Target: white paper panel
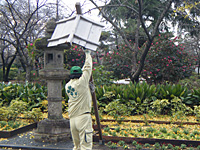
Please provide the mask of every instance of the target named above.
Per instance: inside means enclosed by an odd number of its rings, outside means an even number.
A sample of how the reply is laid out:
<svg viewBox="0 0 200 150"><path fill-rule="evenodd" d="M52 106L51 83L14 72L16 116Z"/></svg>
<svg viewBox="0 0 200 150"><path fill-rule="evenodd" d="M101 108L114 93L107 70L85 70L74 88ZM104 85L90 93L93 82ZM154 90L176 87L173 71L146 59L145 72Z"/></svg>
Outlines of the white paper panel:
<svg viewBox="0 0 200 150"><path fill-rule="evenodd" d="M87 48L91 50L96 51L97 46L98 48L99 40L103 26L102 25L80 15L76 15L78 16L69 19L58 21L56 27L50 40L49 41L48 47L55 46L60 45L58 44L63 44L67 42L74 43Z"/></svg>

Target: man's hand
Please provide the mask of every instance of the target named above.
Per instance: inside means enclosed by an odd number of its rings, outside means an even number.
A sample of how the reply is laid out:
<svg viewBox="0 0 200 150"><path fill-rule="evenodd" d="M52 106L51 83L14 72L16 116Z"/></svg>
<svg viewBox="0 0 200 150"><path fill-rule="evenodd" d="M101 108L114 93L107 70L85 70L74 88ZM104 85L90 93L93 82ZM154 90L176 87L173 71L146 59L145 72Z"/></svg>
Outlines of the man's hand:
<svg viewBox="0 0 200 150"><path fill-rule="evenodd" d="M92 52L90 50L86 49L82 50L86 53L90 54Z"/></svg>

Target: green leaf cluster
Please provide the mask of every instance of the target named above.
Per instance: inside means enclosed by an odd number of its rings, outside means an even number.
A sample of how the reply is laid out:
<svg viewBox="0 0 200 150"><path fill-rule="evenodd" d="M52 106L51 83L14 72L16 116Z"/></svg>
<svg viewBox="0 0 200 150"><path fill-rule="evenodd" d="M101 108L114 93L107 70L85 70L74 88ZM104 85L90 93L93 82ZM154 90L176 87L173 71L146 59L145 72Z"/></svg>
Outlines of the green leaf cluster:
<svg viewBox="0 0 200 150"><path fill-rule="evenodd" d="M0 108L0 120L16 120L17 117L19 117L19 115L23 113L27 108L27 103L22 101L12 100L14 101L11 101L10 105L7 107L4 106Z"/></svg>
<svg viewBox="0 0 200 150"><path fill-rule="evenodd" d="M10 83L10 82L7 84L3 82L1 83L0 84L0 102L4 107L11 105L13 100L18 101L26 102L28 104L27 108L29 109L27 110L32 110L32 108L36 108L41 106L42 101L46 99L47 97L47 88L44 86L39 85L41 84L35 83L36 84L27 82L24 84L14 83Z"/></svg>
<svg viewBox="0 0 200 150"><path fill-rule="evenodd" d="M40 120L43 117L42 112L40 108L34 108L31 110L27 110L28 104L27 102L23 102L22 100L14 100L12 101L11 101L10 105L6 107L7 106L4 106L0 107L0 121L16 122L17 118L21 117L22 114L24 118L31 119L35 122Z"/></svg>
<svg viewBox="0 0 200 150"><path fill-rule="evenodd" d="M94 67L93 74L93 78L95 85L95 86L99 86L108 85L112 84L112 79L114 78L113 73L112 71L107 71L105 70L105 66L101 65Z"/></svg>
<svg viewBox="0 0 200 150"><path fill-rule="evenodd" d="M187 86L183 86L179 84L173 84L165 83L167 84L150 85L145 82L141 82L143 83L133 83L135 84L130 83L129 85L118 85L114 84L107 86L97 87L96 90L96 94L100 107L104 107L105 109L110 103L110 105L117 102L116 101L120 104L124 104L131 113L131 115L137 114L141 114L151 112L149 111L154 110L159 114L175 114L173 113L177 111L179 112L183 111L184 113L188 115L193 113L193 106L198 105L200 100L200 99L196 99L195 99L194 103L188 103L189 100L192 101L194 97L197 98L199 95L199 90L197 89L193 90L189 90Z"/></svg>
<svg viewBox="0 0 200 150"><path fill-rule="evenodd" d="M17 121L10 120L12 121L0 121L0 127L4 132L4 130L8 131L6 130L11 130L19 128L21 126L27 125L29 123L25 122L21 122Z"/></svg>
<svg viewBox="0 0 200 150"><path fill-rule="evenodd" d="M182 100L176 97L174 97L171 101L167 99L161 99L163 100L158 99L152 102L150 106L152 110L153 110L158 114L164 114L173 115L174 113L174 118L177 117L181 116L183 117L185 113L190 115L194 112L193 111L190 107L185 105L182 101Z"/></svg>
<svg viewBox="0 0 200 150"><path fill-rule="evenodd" d="M187 97L187 96L190 92L185 84L184 86L180 84L171 84L167 82L164 84L158 84L156 87L156 91L155 96L159 99L173 99L175 97L183 98Z"/></svg>
<svg viewBox="0 0 200 150"><path fill-rule="evenodd" d="M199 105L200 103L200 89L193 89L191 94L190 92L187 96L188 97L184 97L183 99L183 102L192 107L196 106L194 105Z"/></svg>
<svg viewBox="0 0 200 150"><path fill-rule="evenodd" d="M115 120L119 123L121 123L122 120L123 122L124 117L122 116L126 116L130 115L130 112L125 104L119 104L121 103L117 100L115 101L113 101L108 104L105 109L105 111L109 114L107 115L113 116Z"/></svg>

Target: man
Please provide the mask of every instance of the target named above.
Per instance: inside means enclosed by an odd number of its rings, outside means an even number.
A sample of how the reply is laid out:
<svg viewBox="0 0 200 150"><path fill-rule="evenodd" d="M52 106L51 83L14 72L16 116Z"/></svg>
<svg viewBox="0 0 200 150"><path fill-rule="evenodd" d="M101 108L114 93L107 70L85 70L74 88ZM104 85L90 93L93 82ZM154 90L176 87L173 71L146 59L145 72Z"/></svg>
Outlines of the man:
<svg viewBox="0 0 200 150"><path fill-rule="evenodd" d="M73 66L70 71L70 79L71 79L65 86L66 92L69 98L68 105L69 105L68 112L70 120L70 127L74 146L73 150L90 150L92 149L92 145L93 139L92 141L93 133L91 113L92 98L89 86L89 81L91 76L92 70L92 59L89 50L85 50L85 56L86 54L85 63L82 69L78 66Z"/></svg>

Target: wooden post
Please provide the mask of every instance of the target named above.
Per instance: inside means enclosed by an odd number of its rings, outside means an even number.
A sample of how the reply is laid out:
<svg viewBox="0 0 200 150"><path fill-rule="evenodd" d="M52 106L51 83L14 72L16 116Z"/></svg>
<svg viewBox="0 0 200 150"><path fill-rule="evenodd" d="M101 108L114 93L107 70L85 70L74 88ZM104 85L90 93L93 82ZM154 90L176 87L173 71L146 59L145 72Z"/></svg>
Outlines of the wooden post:
<svg viewBox="0 0 200 150"><path fill-rule="evenodd" d="M99 144L104 145L104 143L102 134L100 120L99 116L97 103L95 91L92 91L92 98L94 110L96 119L97 127L98 125L99 137ZM93 77L91 74L90 83L91 84L93 84L94 86Z"/></svg>
<svg viewBox="0 0 200 150"><path fill-rule="evenodd" d="M75 4L77 14L81 14L80 15L82 14L81 5L80 7L80 2L77 2L76 5Z"/></svg>

